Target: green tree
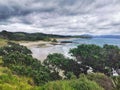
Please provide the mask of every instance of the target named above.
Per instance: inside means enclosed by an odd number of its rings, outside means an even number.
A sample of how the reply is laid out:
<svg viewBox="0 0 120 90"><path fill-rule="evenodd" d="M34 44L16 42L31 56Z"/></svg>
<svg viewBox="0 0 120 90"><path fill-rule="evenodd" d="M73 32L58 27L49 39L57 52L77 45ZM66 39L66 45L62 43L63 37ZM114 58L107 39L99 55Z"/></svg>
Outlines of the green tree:
<svg viewBox="0 0 120 90"><path fill-rule="evenodd" d="M5 46L0 48L0 54L1 56L9 54L9 53L17 51L24 54L30 55L32 52L26 47L12 42L7 42L9 43Z"/></svg>
<svg viewBox="0 0 120 90"><path fill-rule="evenodd" d="M105 45L102 47L92 44L89 45L83 44L81 45L80 45L76 48L70 50L70 52L75 58L76 56L77 61L82 63L80 64L83 65L92 67L95 72L102 72L108 75L110 75L111 72L112 74L112 68L116 69L120 68L119 65L120 67L120 50L117 46L109 45Z"/></svg>
<svg viewBox="0 0 120 90"><path fill-rule="evenodd" d="M56 72L61 72L59 71L64 70L64 72L65 76L68 72L73 72L75 76L76 74L77 78L82 71L82 70L80 69L84 67L84 69L87 67L85 67L81 65L77 62L74 60L67 58L64 57L64 55L56 53L55 53L53 54L48 55L46 60L44 61L44 65L49 68L53 71Z"/></svg>
<svg viewBox="0 0 120 90"><path fill-rule="evenodd" d="M21 75L33 78L34 81L36 85L40 85L44 84L49 81L54 79L51 77L54 77L50 74L53 74L49 71L51 70L42 65L40 61L36 59L33 58L31 54L30 56L31 53L32 52L25 47L17 44L11 43L9 45L2 48L3 50L3 51L0 52L3 52L3 62L4 66L6 66L10 68L14 74ZM4 53L4 52L4 49L7 53L8 54Z"/></svg>

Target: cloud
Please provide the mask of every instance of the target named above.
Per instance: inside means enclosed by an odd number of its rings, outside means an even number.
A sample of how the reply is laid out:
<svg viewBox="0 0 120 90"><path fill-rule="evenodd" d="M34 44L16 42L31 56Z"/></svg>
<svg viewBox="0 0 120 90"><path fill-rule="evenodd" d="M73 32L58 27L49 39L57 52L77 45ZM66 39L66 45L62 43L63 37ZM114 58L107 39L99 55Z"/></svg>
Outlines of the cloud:
<svg viewBox="0 0 120 90"><path fill-rule="evenodd" d="M120 0L0 0L0 28L1 30L4 29L11 31L16 31L35 32L39 32L57 34L68 34L66 35L73 34L99 34L120 34Z"/></svg>

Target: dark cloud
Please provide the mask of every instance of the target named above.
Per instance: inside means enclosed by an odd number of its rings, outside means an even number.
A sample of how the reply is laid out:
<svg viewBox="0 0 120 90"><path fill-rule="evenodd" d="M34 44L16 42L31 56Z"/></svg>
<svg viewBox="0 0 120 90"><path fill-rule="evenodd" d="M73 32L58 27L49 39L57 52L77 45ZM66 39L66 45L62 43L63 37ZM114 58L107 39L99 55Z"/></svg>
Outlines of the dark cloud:
<svg viewBox="0 0 120 90"><path fill-rule="evenodd" d="M0 19L5 19L15 16L24 16L28 14L37 12L38 13L43 13L47 12L51 13L49 12L57 13L61 15L73 15L81 13L81 14L83 13L87 13L88 11L88 7L89 9L88 4L89 6L92 2L93 3L94 0L59 0L61 1L55 0L22 0L21 2L18 0L7 0L3 1L0 1ZM87 9L86 7L87 5Z"/></svg>
<svg viewBox="0 0 120 90"><path fill-rule="evenodd" d="M20 17L18 16L23 16L27 15L31 13L37 12L40 13L45 12L49 12L54 11L54 7L47 7L45 3L43 3L39 2L41 1L37 2L33 0L29 0L31 2L28 2L28 0L24 0L25 1L21 0L23 1L21 2L18 0L8 0L10 1L6 0L2 0L4 1L0 1L0 19L3 19L1 20L6 19L7 19L11 17L17 16Z"/></svg>

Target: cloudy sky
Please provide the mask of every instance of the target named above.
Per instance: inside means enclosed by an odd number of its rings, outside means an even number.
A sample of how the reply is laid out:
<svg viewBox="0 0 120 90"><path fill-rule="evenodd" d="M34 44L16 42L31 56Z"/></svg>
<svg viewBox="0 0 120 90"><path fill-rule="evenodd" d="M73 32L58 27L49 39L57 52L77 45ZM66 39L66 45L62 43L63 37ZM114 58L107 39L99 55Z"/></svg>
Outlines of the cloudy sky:
<svg viewBox="0 0 120 90"><path fill-rule="evenodd" d="M67 35L72 34L72 35L89 34L97 35L106 34L120 34L120 0L0 0L0 31L5 30L11 31L13 32L17 31L32 32L39 32L57 34L63 34Z"/></svg>

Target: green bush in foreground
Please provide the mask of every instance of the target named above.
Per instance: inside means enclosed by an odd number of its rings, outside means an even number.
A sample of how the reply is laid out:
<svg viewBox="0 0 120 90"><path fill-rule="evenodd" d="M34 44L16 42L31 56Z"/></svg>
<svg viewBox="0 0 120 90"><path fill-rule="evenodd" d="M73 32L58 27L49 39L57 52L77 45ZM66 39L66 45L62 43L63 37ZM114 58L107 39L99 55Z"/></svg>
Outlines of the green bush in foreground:
<svg viewBox="0 0 120 90"><path fill-rule="evenodd" d="M1 68L0 71L0 90L34 90L33 87L34 86L32 86L27 82L29 81L30 82L31 80L31 84L33 82L30 78L22 77L17 76L12 74L9 69L2 67L0 67Z"/></svg>
<svg viewBox="0 0 120 90"><path fill-rule="evenodd" d="M60 81L50 82L45 85L40 89L42 90L105 90L103 88L99 86L96 82L88 80L87 78L83 77L82 78L71 80L67 80L61 81L63 80Z"/></svg>
<svg viewBox="0 0 120 90"><path fill-rule="evenodd" d="M112 77L115 87L115 90L120 90L120 76L116 76Z"/></svg>
<svg viewBox="0 0 120 90"><path fill-rule="evenodd" d="M89 80L94 81L106 90L113 90L114 86L111 78L102 73L94 73L90 74L86 75L86 76Z"/></svg>

